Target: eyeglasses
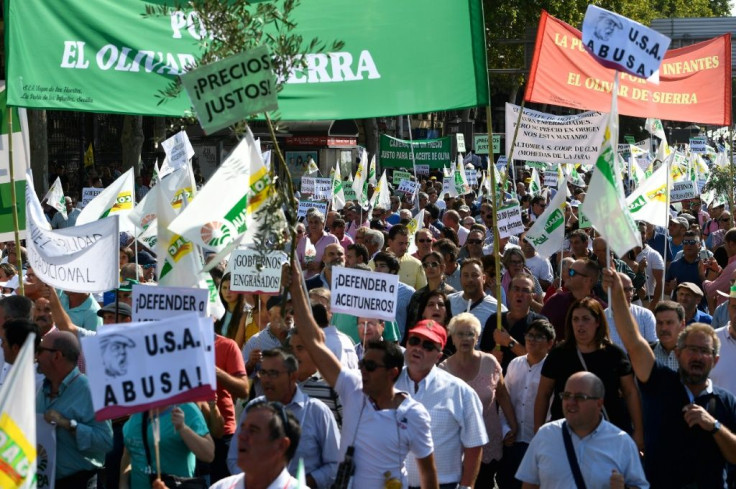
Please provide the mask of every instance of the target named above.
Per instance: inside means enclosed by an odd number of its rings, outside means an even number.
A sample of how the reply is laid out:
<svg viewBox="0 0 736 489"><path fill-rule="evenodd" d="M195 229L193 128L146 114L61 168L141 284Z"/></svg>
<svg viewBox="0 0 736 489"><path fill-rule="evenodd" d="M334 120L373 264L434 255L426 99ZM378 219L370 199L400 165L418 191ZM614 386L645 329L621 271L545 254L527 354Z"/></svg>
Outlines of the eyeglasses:
<svg viewBox="0 0 736 489"><path fill-rule="evenodd" d="M426 351L431 352L439 349L439 347L433 342L429 340L421 340L419 337L413 336L406 341L409 346L419 346L421 343L421 347Z"/></svg>
<svg viewBox="0 0 736 489"><path fill-rule="evenodd" d="M466 242L466 244L470 244L475 245L481 244L483 241L480 239L467 239Z"/></svg>
<svg viewBox="0 0 736 489"><path fill-rule="evenodd" d="M417 239L416 241L419 243L428 243L432 242L432 239L428 238L423 238L425 239Z"/></svg>
<svg viewBox="0 0 736 489"><path fill-rule="evenodd" d="M569 400L573 400L576 402L581 402L591 400L597 400L602 398L580 393L561 392L558 397L563 401Z"/></svg>
<svg viewBox="0 0 736 489"><path fill-rule="evenodd" d="M472 331L469 331L465 332L455 332L454 335L460 338L472 338L476 336L476 334Z"/></svg>
<svg viewBox="0 0 736 489"><path fill-rule="evenodd" d="M682 243L684 245L699 245L699 241L697 240L683 240Z"/></svg>
<svg viewBox="0 0 736 489"><path fill-rule="evenodd" d="M695 355L708 356L715 355L715 350L711 348L694 346L695 345L684 345L682 349L683 350Z"/></svg>
<svg viewBox="0 0 736 489"><path fill-rule="evenodd" d="M526 341L539 342L544 342L548 341L548 339L545 335L541 334L536 334L526 333L525 336Z"/></svg>
<svg viewBox="0 0 736 489"><path fill-rule="evenodd" d="M261 377L272 379L276 378L282 374L287 373L286 371L270 370L259 370L257 373L258 376Z"/></svg>
<svg viewBox="0 0 736 489"><path fill-rule="evenodd" d="M44 351L51 352L55 352L59 351L58 349L48 348L39 346L37 349L38 354L39 353Z"/></svg>
<svg viewBox="0 0 736 489"><path fill-rule="evenodd" d="M423 268L427 269L428 268L436 268L440 267L440 264L437 262L425 262L423 263L422 264Z"/></svg>
<svg viewBox="0 0 736 489"><path fill-rule="evenodd" d="M368 359L363 359L358 362L359 369L364 369L368 372L372 372L380 368L387 368L386 365L382 365L372 360Z"/></svg>
<svg viewBox="0 0 736 489"><path fill-rule="evenodd" d="M635 290L634 287L624 287L623 290L628 293L630 293L634 291Z"/></svg>
<svg viewBox="0 0 736 489"><path fill-rule="evenodd" d="M577 275L579 275L583 277L588 277L588 275L586 274L584 274L578 271L573 268L569 268L568 273L569 277L573 277Z"/></svg>

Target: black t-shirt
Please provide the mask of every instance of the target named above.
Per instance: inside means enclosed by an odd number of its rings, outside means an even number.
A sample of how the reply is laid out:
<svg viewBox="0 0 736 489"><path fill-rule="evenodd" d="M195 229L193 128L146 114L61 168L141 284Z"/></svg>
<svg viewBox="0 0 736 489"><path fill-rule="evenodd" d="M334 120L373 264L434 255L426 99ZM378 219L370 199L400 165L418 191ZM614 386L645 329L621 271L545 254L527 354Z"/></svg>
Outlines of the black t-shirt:
<svg viewBox="0 0 736 489"><path fill-rule="evenodd" d="M686 389L680 380L679 374L656 361L647 383L639 383L642 397L645 435L645 450L644 469L652 489L665 489L685 487L710 488L724 488L726 463L712 435L697 426L691 428L685 423L682 408L691 402ZM703 407L732 432L736 432L736 396L714 385L712 394L705 393L695 398L695 403Z"/></svg>
<svg viewBox="0 0 736 489"><path fill-rule="evenodd" d="M508 324L508 312L502 313L502 325L514 340L525 347L525 333L530 323L537 319L547 319L542 315L531 311L525 317L511 325ZM491 353L496 346L493 333L496 328L497 318L497 314L493 313L488 319L483 329L480 340L480 350L486 352ZM501 364L504 374L505 374L508 365L516 356L510 348L501 346L501 350L503 353Z"/></svg>
<svg viewBox="0 0 736 489"><path fill-rule="evenodd" d="M563 417L562 406L558 394L564 391L565 384L570 376L577 372L586 370L595 374L602 380L605 388L604 406L609 421L628 433L632 432L631 420L620 389L620 378L625 375L632 374L632 367L625 352L616 345L609 344L603 348L590 353L582 353L587 369L583 367L577 354L576 348L567 346L563 344L553 349L549 354L542 368L541 375L555 381L554 394L551 410L552 421Z"/></svg>

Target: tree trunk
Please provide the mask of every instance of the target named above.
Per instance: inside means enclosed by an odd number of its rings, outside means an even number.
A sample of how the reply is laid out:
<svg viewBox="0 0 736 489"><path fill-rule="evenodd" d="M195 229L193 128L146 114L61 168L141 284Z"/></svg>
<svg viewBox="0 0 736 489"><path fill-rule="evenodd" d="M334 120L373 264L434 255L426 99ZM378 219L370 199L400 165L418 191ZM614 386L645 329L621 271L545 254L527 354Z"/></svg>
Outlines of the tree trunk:
<svg viewBox="0 0 736 489"><path fill-rule="evenodd" d="M379 138L378 123L377 118L369 118L363 120L364 127L364 131L366 142L366 149L369 154L377 154L379 150Z"/></svg>
<svg viewBox="0 0 736 489"><path fill-rule="evenodd" d="M144 139L142 123L142 116L135 116L127 115L124 117L123 128L121 137L122 151L122 171L125 172L130 168L134 168L134 174L139 175L140 169L141 155Z"/></svg>
<svg viewBox="0 0 736 489"><path fill-rule="evenodd" d="M45 110L27 110L29 128L29 132L31 168L34 176L34 186L39 194L44 195L48 189L48 145L47 114Z"/></svg>

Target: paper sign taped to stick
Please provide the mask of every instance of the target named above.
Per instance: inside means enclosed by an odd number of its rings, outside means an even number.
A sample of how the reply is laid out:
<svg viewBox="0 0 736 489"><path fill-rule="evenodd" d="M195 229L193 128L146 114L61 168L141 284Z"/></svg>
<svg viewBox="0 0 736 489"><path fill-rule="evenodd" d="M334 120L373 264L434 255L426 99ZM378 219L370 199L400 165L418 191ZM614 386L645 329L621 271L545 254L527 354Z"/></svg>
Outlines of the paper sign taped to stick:
<svg viewBox="0 0 736 489"><path fill-rule="evenodd" d="M201 318L194 312L154 322L128 323L121 325L109 325L99 330L97 335L83 338L81 342L87 365L87 374L96 420L110 419L170 404L214 399L216 386L214 358L214 338L212 321L208 318Z"/></svg>
<svg viewBox="0 0 736 489"><path fill-rule="evenodd" d="M699 195L697 182L689 180L684 180L672 183L672 189L670 193L670 201L673 202L692 199Z"/></svg>
<svg viewBox="0 0 736 489"><path fill-rule="evenodd" d="M690 151L693 153L706 153L706 137L690 137Z"/></svg>
<svg viewBox="0 0 736 489"><path fill-rule="evenodd" d="M159 178L162 178L174 171L187 165L189 159L193 157L195 153L187 134L185 130L180 132L160 143L166 154L166 158L158 173Z"/></svg>
<svg viewBox="0 0 736 489"><path fill-rule="evenodd" d="M588 5L582 27L582 41L587 50L605 67L625 72L641 78L649 78L657 72L671 41L668 37L635 21L593 5Z"/></svg>
<svg viewBox="0 0 736 489"><path fill-rule="evenodd" d="M524 231L524 225L522 221L521 210L520 205L516 204L499 208L497 216L499 235L501 239L514 235L518 235Z"/></svg>
<svg viewBox="0 0 736 489"><path fill-rule="evenodd" d="M326 216L328 203L323 201L300 200L299 203L297 218L305 217L307 212L310 208L314 208L321 212L321 213Z"/></svg>
<svg viewBox="0 0 736 489"><path fill-rule="evenodd" d="M104 190L104 188L88 187L84 187L82 193L82 207L84 207L98 195Z"/></svg>
<svg viewBox="0 0 736 489"><path fill-rule="evenodd" d="M552 187L556 188L558 185L559 175L556 167L552 169L544 169L544 178L543 185L548 187Z"/></svg>
<svg viewBox="0 0 736 489"><path fill-rule="evenodd" d="M278 109L276 86L276 82L271 63L271 56L266 45L241 53L196 69L180 76L181 81L194 107L201 126L208 135L216 131L247 118L251 114L270 111Z"/></svg>
<svg viewBox="0 0 736 489"><path fill-rule="evenodd" d="M134 284L132 290L132 318L133 322L155 321L169 318L176 315L186 314L191 312L196 313L201 317L208 317L207 312L209 290L205 289L178 287L165 287Z"/></svg>
<svg viewBox="0 0 736 489"><path fill-rule="evenodd" d="M423 164L417 164L416 167L416 174L417 176L421 175L425 175L428 176L430 171L430 169L429 165Z"/></svg>
<svg viewBox="0 0 736 489"><path fill-rule="evenodd" d="M233 250L230 260L231 274L230 291L269 294L273 295L279 293L281 285L282 265L288 262L288 256L282 251L271 251L264 256L258 250L244 249Z"/></svg>
<svg viewBox="0 0 736 489"><path fill-rule="evenodd" d="M312 195L313 198L330 200L332 196L332 181L328 178L314 178L314 187Z"/></svg>
<svg viewBox="0 0 736 489"><path fill-rule="evenodd" d="M398 192L402 192L408 195L414 195L418 190L420 186L419 182L415 182L407 179L401 181L398 188Z"/></svg>
<svg viewBox="0 0 736 489"><path fill-rule="evenodd" d="M398 287L398 275L365 271L342 267L336 267L332 269L331 290L331 312L339 312L356 316L374 318L393 321L396 315Z"/></svg>

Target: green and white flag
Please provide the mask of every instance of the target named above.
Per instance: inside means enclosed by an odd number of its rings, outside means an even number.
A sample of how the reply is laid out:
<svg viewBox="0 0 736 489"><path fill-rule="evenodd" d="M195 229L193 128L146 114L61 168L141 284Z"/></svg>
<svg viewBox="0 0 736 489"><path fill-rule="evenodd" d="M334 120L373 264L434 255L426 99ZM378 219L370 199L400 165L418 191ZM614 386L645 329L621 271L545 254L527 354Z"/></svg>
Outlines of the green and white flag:
<svg viewBox="0 0 736 489"><path fill-rule="evenodd" d="M565 192L558 191L541 216L539 216L526 234L526 237L541 257L548 258L553 254L561 250L563 244L565 231L565 223L564 206L566 199ZM563 183L566 187L568 179L564 179Z"/></svg>
<svg viewBox="0 0 736 489"><path fill-rule="evenodd" d="M49 189L43 200L51 207L55 209L63 216L65 220L68 218L64 195L61 182L59 177L57 177L53 184Z"/></svg>
<svg viewBox="0 0 736 489"><path fill-rule="evenodd" d="M93 222L106 217L116 215L120 217L119 228L120 232L124 232L135 233L134 227L127 216L133 209L135 204L135 193L133 168L131 168L119 177L86 205L77 218L76 225L81 225Z"/></svg>
<svg viewBox="0 0 736 489"><path fill-rule="evenodd" d="M531 179L529 186L529 193L533 196L540 195L542 190L542 186L537 168L532 168Z"/></svg>
<svg viewBox="0 0 736 489"><path fill-rule="evenodd" d="M633 219L647 222L656 226L667 227L669 220L669 205L670 193L672 186L671 180L669 180L669 188L667 175L668 169L667 164L662 164L650 177L643 181L637 189L626 200L626 204ZM633 166L638 167L635 163Z"/></svg>
<svg viewBox="0 0 736 489"><path fill-rule="evenodd" d="M18 222L21 240L25 238L26 220L26 206L22 204L25 200L26 190L26 172L30 167L30 147L28 139L28 126L25 108L12 108L12 131L8 122L7 92L4 81L0 81L0 237L0 241L9 241L14 239L14 230L13 209L16 208L18 213ZM17 200L22 205L16 205L12 198L9 169L10 165L10 155L9 146L12 133L14 181Z"/></svg>
<svg viewBox="0 0 736 489"><path fill-rule="evenodd" d="M189 163L185 167L175 170L164 178L159 183L167 200L175 210L180 209L183 204L188 204L193 199L193 190L189 176ZM152 226L155 229L157 210L157 197L160 192L149 191L126 217L133 222L136 227L136 234L141 233L141 234Z"/></svg>
<svg viewBox="0 0 736 489"><path fill-rule="evenodd" d="M387 179L386 171L385 169L374 190L370 203L371 208L379 207L385 210L391 209L391 204L390 199L391 195Z"/></svg>
<svg viewBox="0 0 736 489"><path fill-rule="evenodd" d="M369 184L374 186L374 188L377 184L376 173L376 155L374 154L371 158L368 175L368 182Z"/></svg>
<svg viewBox="0 0 736 489"><path fill-rule="evenodd" d="M351 186L354 191L359 204L365 211L369 205L367 193L368 182L366 173L368 169L368 156L367 151L363 149L353 182Z"/></svg>
<svg viewBox="0 0 736 489"><path fill-rule="evenodd" d="M639 187L647 178L644 172L636 161L633 154L629 157L629 161L628 163L629 167L629 171L631 178L635 185L635 187Z"/></svg>
<svg viewBox="0 0 736 489"><path fill-rule="evenodd" d="M470 191L470 187L467 180L463 163L463 159L461 155L458 155L457 160L453 165L454 182L458 195L464 195ZM497 183L501 183L500 177L498 178Z"/></svg>
<svg viewBox="0 0 736 489"><path fill-rule="evenodd" d="M612 251L621 256L636 246L641 246L641 237L638 229L626 205L620 173L616 156L616 147L618 135L617 93L618 89L618 74L614 86L612 101L612 108L604 135L603 141L588 188L587 195L595 198L586 198L581 208L593 226L606 241Z"/></svg>
<svg viewBox="0 0 736 489"><path fill-rule="evenodd" d="M344 184L341 177L340 167L340 163L337 162L333 172L332 181L332 209L338 211L344 208L346 202L343 189Z"/></svg>
<svg viewBox="0 0 736 489"><path fill-rule="evenodd" d="M645 128L650 134L655 136L659 138L664 144L667 144L667 140L664 128L660 119L651 118L647 118L645 124Z"/></svg>
<svg viewBox="0 0 736 489"><path fill-rule="evenodd" d="M185 237L196 245L219 252L244 233L254 224L257 218L255 214L265 203L271 188L269 175L263 163L260 149L255 143L252 133L248 127L245 136L183 212L171 221L170 230L174 233Z"/></svg>

